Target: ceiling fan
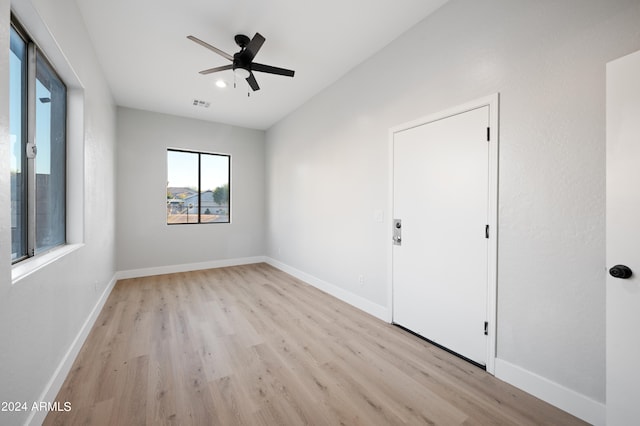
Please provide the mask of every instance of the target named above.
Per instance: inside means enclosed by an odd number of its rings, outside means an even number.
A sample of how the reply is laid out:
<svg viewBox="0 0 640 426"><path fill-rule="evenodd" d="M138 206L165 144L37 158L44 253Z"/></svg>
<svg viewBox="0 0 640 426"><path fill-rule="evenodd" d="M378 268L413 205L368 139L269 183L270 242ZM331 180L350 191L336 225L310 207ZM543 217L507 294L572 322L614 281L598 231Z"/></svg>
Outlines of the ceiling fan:
<svg viewBox="0 0 640 426"><path fill-rule="evenodd" d="M204 75L226 70L233 70L236 76L245 79L253 91L259 90L260 88L253 74L253 71L261 72L291 77L294 77L294 71L253 62L254 57L255 57L265 41L265 38L257 32L251 40L245 35L239 34L235 36L235 42L242 49L233 56L191 35L187 36L187 38L231 61L233 63L200 71L200 74Z"/></svg>

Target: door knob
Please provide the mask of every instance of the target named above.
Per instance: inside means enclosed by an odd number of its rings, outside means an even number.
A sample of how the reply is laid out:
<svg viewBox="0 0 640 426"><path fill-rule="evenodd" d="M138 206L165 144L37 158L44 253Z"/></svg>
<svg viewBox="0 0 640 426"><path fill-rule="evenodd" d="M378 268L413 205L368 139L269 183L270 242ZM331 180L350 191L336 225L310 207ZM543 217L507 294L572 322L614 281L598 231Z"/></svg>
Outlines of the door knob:
<svg viewBox="0 0 640 426"><path fill-rule="evenodd" d="M611 268L610 267L609 273L612 277L616 278L627 279L632 276L632 270L628 267L624 265L616 265Z"/></svg>

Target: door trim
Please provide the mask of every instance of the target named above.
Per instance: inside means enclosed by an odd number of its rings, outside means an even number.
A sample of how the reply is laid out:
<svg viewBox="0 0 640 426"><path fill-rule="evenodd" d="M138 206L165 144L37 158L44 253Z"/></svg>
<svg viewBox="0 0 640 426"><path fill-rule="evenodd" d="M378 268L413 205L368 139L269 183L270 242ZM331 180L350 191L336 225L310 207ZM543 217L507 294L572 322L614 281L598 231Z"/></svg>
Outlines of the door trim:
<svg viewBox="0 0 640 426"><path fill-rule="evenodd" d="M498 186L499 132L499 94L495 93L466 103L389 128L388 139L389 178L388 197L388 210L389 214L387 232L387 289L388 311L387 321L393 324L393 261L392 226L394 206L394 135L399 132L487 106L489 107L489 119L490 133L488 165L489 169L488 184L488 210L487 215L489 228L487 282L487 310L486 317L489 324L488 328L486 366L486 371L493 375L495 370L496 349L497 313L498 218Z"/></svg>

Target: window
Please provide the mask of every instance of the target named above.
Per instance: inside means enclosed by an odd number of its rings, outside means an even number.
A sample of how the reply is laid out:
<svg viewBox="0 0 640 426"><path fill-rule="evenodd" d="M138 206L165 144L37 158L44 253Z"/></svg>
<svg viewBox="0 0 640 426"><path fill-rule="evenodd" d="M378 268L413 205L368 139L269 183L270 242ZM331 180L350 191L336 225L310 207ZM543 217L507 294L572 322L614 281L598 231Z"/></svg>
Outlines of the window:
<svg viewBox="0 0 640 426"><path fill-rule="evenodd" d="M226 155L171 149L167 149L167 160L168 175L167 184L167 224L220 223L230 223L230 156Z"/></svg>
<svg viewBox="0 0 640 426"><path fill-rule="evenodd" d="M14 263L66 243L66 124L67 92L64 84L41 52L17 23L13 22L10 32L10 117L11 193L11 250Z"/></svg>

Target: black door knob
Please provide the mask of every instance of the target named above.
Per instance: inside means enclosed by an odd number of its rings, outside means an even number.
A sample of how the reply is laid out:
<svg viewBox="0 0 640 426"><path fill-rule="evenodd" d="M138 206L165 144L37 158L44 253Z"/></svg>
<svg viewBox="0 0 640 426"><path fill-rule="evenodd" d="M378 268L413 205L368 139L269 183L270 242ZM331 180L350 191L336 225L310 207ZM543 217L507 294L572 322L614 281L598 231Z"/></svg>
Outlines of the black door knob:
<svg viewBox="0 0 640 426"><path fill-rule="evenodd" d="M609 272L611 276L617 278L626 279L632 276L632 270L628 267L624 265L616 265L611 268L610 268Z"/></svg>

